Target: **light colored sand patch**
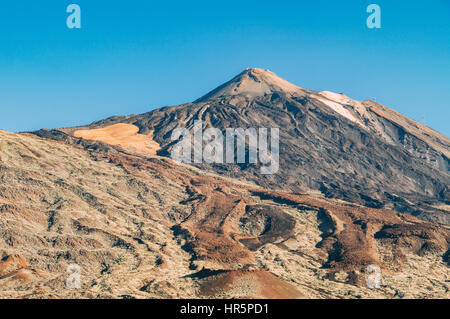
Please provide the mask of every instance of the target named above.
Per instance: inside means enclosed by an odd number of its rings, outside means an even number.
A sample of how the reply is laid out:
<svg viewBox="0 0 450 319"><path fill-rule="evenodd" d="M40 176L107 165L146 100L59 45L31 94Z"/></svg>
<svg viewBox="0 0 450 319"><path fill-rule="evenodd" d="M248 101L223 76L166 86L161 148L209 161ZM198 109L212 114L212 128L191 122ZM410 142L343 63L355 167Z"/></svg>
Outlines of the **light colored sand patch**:
<svg viewBox="0 0 450 319"><path fill-rule="evenodd" d="M130 148L150 154L155 154L160 149L160 145L153 140L153 132L151 132L147 135L142 134L138 134L139 129L137 126L130 124L120 123L102 128L87 130L79 130L74 132L74 136L76 137L103 142L108 144L121 146L125 148Z"/></svg>

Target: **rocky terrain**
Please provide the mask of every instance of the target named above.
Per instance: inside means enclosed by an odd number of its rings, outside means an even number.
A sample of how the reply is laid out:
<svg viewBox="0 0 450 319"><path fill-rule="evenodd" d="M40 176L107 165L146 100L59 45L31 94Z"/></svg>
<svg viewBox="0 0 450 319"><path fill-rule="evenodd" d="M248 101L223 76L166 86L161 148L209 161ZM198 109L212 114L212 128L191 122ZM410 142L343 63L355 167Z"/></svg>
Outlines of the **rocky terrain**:
<svg viewBox="0 0 450 319"><path fill-rule="evenodd" d="M450 232L448 221L448 165L449 139L374 102L358 102L330 92L313 92L292 85L268 71L249 69L194 103L156 110L146 114L111 118L83 127L59 129L17 134L0 130L0 298L450 298ZM256 165L195 165L177 164L167 157L171 150L170 132L176 127L192 127L194 119L202 119L207 127L280 127L280 171L275 175L260 175ZM379 265L382 276L381 286L374 290L367 286L367 265ZM74 264L81 268L81 288L67 287L68 266Z"/></svg>

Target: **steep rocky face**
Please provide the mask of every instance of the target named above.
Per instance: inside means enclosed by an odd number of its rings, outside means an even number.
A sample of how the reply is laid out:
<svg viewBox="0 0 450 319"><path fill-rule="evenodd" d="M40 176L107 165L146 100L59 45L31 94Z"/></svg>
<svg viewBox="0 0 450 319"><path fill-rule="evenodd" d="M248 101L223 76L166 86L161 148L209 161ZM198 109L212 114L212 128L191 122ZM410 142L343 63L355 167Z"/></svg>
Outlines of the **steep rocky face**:
<svg viewBox="0 0 450 319"><path fill-rule="evenodd" d="M280 169L275 175L262 175L257 164L197 164L197 166L227 176L249 180L268 188L300 193L316 190L330 198L338 198L372 207L391 208L450 225L448 206L450 200L449 187L450 183L449 166L450 139L373 101L360 102L332 92L316 92L298 87L280 78L270 71L258 69L247 69L233 79L194 102L174 107L167 107L143 114L124 117L115 117L94 123L86 128L97 128L119 123L130 123L138 126L140 135L152 132L155 141L161 145L158 155L169 156L174 143L171 139L171 133L176 128L193 128L195 120L202 120L204 128L215 127L224 130L228 128L280 128ZM73 133L77 129L63 129L68 133Z"/></svg>

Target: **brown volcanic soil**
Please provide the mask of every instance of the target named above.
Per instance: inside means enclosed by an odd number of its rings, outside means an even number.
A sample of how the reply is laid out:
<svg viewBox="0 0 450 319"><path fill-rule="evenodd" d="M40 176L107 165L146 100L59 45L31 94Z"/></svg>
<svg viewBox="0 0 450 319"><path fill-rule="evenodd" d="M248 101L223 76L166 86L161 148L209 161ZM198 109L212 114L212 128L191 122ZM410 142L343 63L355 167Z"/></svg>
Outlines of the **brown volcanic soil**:
<svg viewBox="0 0 450 319"><path fill-rule="evenodd" d="M321 199L317 199L307 196L303 196L270 191L256 192L260 197L272 199L277 202L308 206L317 209L322 218L323 240L317 245L327 250L329 257L325 267L338 270L350 270L372 264L382 265L375 249L377 240L388 241L394 252L394 259L388 267L395 267L404 261L403 250L418 254L437 253L435 252L445 253L450 242L450 233L447 227L428 222L424 222L410 215L388 210L383 210L357 206L349 204L345 205L340 205Z"/></svg>
<svg viewBox="0 0 450 319"><path fill-rule="evenodd" d="M40 132L52 140L25 134L13 134L0 131L0 256L2 260L0 278L0 297L27 298L73 297L94 298L178 298L223 296L228 297L276 298L301 297L324 298L385 297L448 297L448 269L449 231L446 227L391 210L369 208L341 201L269 190L248 183L210 174L185 165L178 165L167 159L97 142L78 139L57 131ZM383 271L383 289L373 290L364 287L364 268L371 263L379 264ZM65 285L67 265L77 263L82 267L82 289L68 289ZM197 276L200 269L214 276Z"/></svg>
<svg viewBox="0 0 450 319"><path fill-rule="evenodd" d="M224 298L232 297L235 298L254 298L277 299L295 299L306 297L298 291L295 287L288 283L281 280L274 275L263 270L233 270L231 271L225 271L205 277L200 280L200 295L205 297Z"/></svg>

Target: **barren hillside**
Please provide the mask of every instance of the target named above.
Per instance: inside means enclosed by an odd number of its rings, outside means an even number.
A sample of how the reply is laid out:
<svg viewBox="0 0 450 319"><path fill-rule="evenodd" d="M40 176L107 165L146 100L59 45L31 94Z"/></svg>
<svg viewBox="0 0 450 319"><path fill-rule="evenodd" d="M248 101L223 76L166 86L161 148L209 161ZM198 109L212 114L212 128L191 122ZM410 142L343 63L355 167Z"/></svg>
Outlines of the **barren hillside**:
<svg viewBox="0 0 450 319"><path fill-rule="evenodd" d="M94 298L193 298L228 297L302 298L427 297L448 298L449 278L448 272L450 233L447 228L392 210L370 208L317 196L297 195L265 189L258 186L209 173L131 148L124 148L72 137L56 132L60 141L24 134L16 134L0 131L0 258L0 296L19 298L62 298L71 297ZM382 289L368 289L365 284L365 268L372 263L380 265L383 275ZM66 288L68 264L77 264L81 267L82 289Z"/></svg>

